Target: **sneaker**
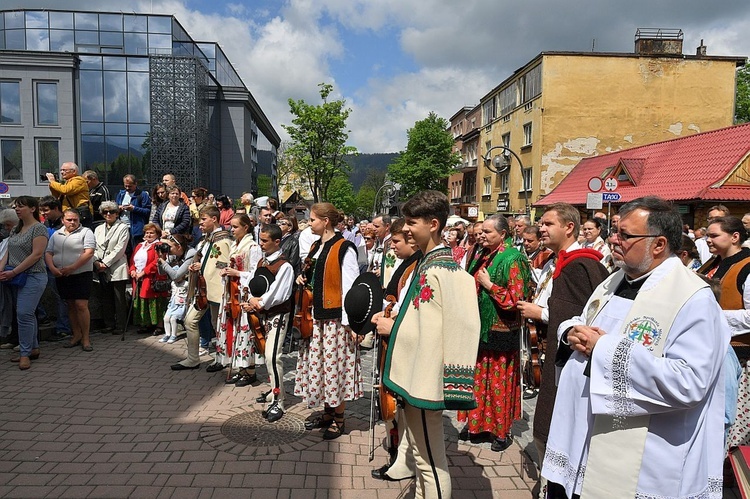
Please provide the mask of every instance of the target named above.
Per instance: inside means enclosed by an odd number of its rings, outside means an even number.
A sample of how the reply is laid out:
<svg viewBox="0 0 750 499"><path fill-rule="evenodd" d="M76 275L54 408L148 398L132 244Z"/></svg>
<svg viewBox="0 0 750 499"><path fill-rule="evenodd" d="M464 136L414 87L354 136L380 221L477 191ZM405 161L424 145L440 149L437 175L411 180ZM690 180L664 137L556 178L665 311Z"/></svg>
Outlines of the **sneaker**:
<svg viewBox="0 0 750 499"><path fill-rule="evenodd" d="M57 342L70 337L70 333L68 332L61 331L57 331L53 333L49 336L49 341Z"/></svg>
<svg viewBox="0 0 750 499"><path fill-rule="evenodd" d="M20 351L20 345L16 345L13 347L13 351L18 352Z"/></svg>
<svg viewBox="0 0 750 499"><path fill-rule="evenodd" d="M168 340L167 341L168 344L172 344L176 342L177 341L177 337L175 336L169 336Z"/></svg>
<svg viewBox="0 0 750 499"><path fill-rule="evenodd" d="M0 344L0 349L13 349L16 345L13 343L8 343L10 342L6 343Z"/></svg>
<svg viewBox="0 0 750 499"><path fill-rule="evenodd" d="M161 343L167 343L171 337L170 335L166 334L158 341Z"/></svg>
<svg viewBox="0 0 750 499"><path fill-rule="evenodd" d="M209 355L209 353L207 349L202 347L199 350L199 356L204 356Z"/></svg>

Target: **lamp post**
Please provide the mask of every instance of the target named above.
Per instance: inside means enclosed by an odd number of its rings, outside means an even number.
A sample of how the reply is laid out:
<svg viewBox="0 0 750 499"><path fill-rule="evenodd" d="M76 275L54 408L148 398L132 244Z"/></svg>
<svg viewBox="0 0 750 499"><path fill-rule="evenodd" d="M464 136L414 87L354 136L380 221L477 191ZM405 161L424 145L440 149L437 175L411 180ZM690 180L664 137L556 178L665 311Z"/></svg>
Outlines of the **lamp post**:
<svg viewBox="0 0 750 499"><path fill-rule="evenodd" d="M520 157L508 147L504 145L492 146L489 150L488 150L483 158L486 168L497 174L501 174L507 172L510 168L510 161L509 159L511 155L517 160L521 173L525 202L525 215L530 217L529 197L524 172L524 168ZM496 149L501 149L503 154L498 154L491 158L490 153ZM503 158L509 161L505 164L503 164Z"/></svg>
<svg viewBox="0 0 750 499"><path fill-rule="evenodd" d="M388 197L396 191L400 190L401 185L393 182L389 180L386 180L383 185L379 188L377 192L374 200L373 213L373 217L375 217L380 213L379 208L381 206L386 207L386 203L385 204L380 196L382 191L383 196L388 196ZM390 202L388 202L387 207L390 207Z"/></svg>

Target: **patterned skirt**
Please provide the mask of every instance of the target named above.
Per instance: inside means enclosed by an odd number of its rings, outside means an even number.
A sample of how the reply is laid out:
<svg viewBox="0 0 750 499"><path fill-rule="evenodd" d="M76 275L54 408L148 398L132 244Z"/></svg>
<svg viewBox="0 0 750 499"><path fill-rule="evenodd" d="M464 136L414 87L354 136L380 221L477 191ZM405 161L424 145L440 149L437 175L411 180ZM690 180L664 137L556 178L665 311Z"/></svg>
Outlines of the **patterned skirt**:
<svg viewBox="0 0 750 499"><path fill-rule="evenodd" d="M459 421L468 422L468 431L472 434L488 432L501 439L506 438L510 432L513 422L521 417L520 371L517 351L500 351L480 350L475 370L474 392L477 408L470 411L458 411L457 417Z"/></svg>
<svg viewBox="0 0 750 499"><path fill-rule="evenodd" d="M167 308L168 298L161 297L153 298L142 298L136 295L135 299L133 315L133 325L144 326L157 325L162 321Z"/></svg>
<svg viewBox="0 0 750 499"><path fill-rule="evenodd" d="M297 364L294 394L303 398L309 409L324 404L330 407L336 407L347 401L355 400L363 396L362 375L356 334L347 326L341 325L341 320L315 320L311 337L301 345Z"/></svg>
<svg viewBox="0 0 750 499"><path fill-rule="evenodd" d="M240 314L240 318L236 321L230 318L223 309L220 309L219 319L217 331L216 354L215 362L219 364L226 365L233 364L232 368L246 368L255 365L255 351L254 344L251 337L252 333L247 320L247 315L244 313Z"/></svg>

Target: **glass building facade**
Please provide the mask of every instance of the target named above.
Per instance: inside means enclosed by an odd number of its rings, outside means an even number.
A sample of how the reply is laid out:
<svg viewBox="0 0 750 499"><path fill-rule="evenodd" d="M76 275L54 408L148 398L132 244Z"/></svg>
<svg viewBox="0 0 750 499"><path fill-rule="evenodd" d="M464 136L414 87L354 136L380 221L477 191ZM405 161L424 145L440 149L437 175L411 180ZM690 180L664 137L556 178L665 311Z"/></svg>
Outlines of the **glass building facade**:
<svg viewBox="0 0 750 499"><path fill-rule="evenodd" d="M2 180L34 188L47 186L39 177L49 169L55 172L60 164L54 164L54 138L19 133L20 128L59 127L74 126L74 147L76 159L82 170L93 169L108 185L119 186L124 173L133 173L148 187L169 171L184 179L185 190L201 185L214 192L236 197L244 191L255 191L258 170L273 172L275 187L276 153L280 138L219 46L212 42L195 42L173 16L124 13L19 10L0 12L0 56L35 54L34 66L44 66L43 53L66 53L74 55L73 88L55 79L26 78L33 68L26 67L16 75L10 65L0 73L0 136L3 158ZM181 68L194 68L196 87L194 93L177 90L182 100L168 104L171 109L164 109L165 87L153 84L171 57ZM186 105L193 114L192 125L205 150L182 150L176 146L180 141L163 135L184 130ZM61 94L72 93L73 117L59 106ZM21 109L29 99L33 102L33 123ZM186 170L170 171L170 164L183 164L194 170L195 177ZM245 110L239 123L229 110L238 106ZM237 144L221 142L234 135L238 137ZM150 140L158 127L162 141ZM17 152L34 150L30 159ZM154 147L168 147L154 155ZM178 158L179 154L193 154L192 158ZM234 128L233 133L225 133L226 126ZM34 147L22 141L34 140ZM33 95L23 95L29 87ZM71 158L56 158L65 162Z"/></svg>

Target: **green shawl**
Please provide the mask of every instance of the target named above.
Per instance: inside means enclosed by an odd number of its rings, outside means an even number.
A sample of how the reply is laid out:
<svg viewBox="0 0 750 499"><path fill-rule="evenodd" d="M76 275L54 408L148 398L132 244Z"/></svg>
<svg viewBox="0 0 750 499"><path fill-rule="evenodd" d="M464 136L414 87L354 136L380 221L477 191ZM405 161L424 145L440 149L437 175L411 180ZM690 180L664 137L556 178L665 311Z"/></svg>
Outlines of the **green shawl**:
<svg viewBox="0 0 750 499"><path fill-rule="evenodd" d="M492 282L502 287L507 286L511 267L515 264L519 270L519 275L523 282L523 293L525 298L531 294L531 273L528 260L525 256L512 246L505 244L505 249L501 252L502 246L486 257L490 262L486 268ZM480 286L478 300L481 323L481 341L488 342L490 328L499 320L497 307L488 290ZM478 261L473 273L477 271L480 264Z"/></svg>

